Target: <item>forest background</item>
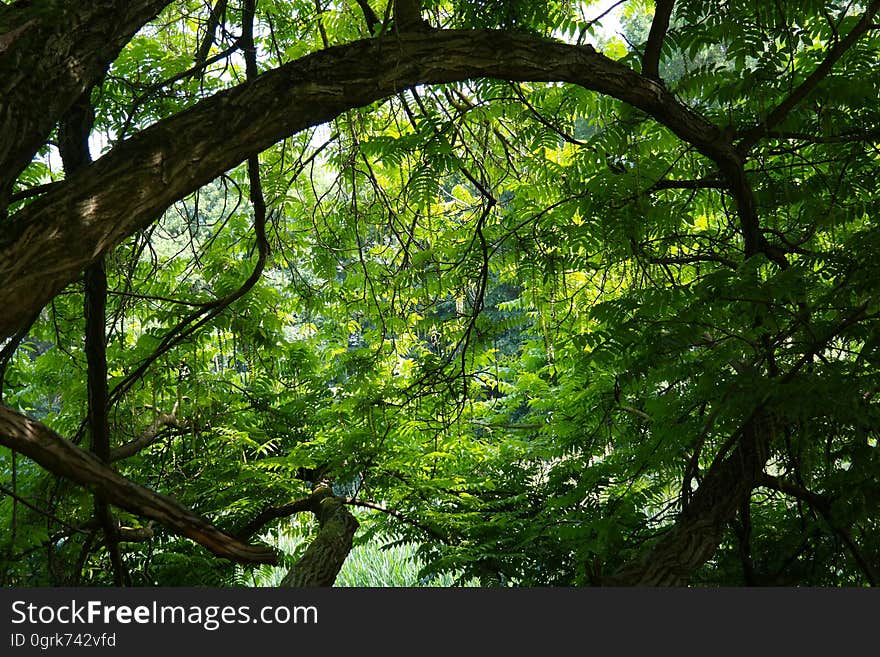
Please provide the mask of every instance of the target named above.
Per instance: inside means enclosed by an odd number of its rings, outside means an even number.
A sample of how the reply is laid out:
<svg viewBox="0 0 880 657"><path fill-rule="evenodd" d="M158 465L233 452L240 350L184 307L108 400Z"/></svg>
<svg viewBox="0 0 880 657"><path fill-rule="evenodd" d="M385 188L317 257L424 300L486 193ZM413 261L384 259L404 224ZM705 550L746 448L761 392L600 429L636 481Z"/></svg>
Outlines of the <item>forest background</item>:
<svg viewBox="0 0 880 657"><path fill-rule="evenodd" d="M880 562L878 458L880 65L880 1L623 0L619 2L251 0L0 1L0 561L3 585L470 584L483 586L592 585L874 585Z"/></svg>

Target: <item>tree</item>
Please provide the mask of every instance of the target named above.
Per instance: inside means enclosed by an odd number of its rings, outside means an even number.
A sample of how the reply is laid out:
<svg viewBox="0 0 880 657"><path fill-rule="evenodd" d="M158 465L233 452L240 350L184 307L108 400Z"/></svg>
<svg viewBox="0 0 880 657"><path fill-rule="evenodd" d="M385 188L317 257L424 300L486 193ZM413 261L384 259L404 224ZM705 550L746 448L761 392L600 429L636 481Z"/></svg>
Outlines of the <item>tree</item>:
<svg viewBox="0 0 880 657"><path fill-rule="evenodd" d="M876 583L880 546L877 523L877 263L878 2L737 4L689 0L626 3L626 35L588 46L590 3L470 2L151 2L36 0L0 5L0 204L1 390L9 580L22 553L48 561L54 581L78 581L87 567L108 558L116 583L150 581L149 570L197 560L208 574L224 567L174 537L190 538L221 558L247 563L273 563L274 551L246 543L272 521L306 510L318 519L317 536L286 582L330 585L360 527L349 506L379 510L385 530L422 543L429 571L452 570L490 582L672 585L687 583ZM46 163L54 149L63 161L63 179ZM91 163L98 133L111 147ZM19 463L16 453L35 461L44 471ZM91 490L84 500L65 481Z"/></svg>

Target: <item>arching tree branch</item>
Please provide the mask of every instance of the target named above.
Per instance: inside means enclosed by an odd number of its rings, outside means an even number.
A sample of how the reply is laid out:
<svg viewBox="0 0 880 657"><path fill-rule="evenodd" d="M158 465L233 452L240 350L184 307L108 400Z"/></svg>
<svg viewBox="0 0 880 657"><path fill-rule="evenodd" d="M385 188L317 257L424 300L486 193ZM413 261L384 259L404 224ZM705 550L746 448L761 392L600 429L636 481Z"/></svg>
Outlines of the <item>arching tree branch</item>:
<svg viewBox="0 0 880 657"><path fill-rule="evenodd" d="M495 77L525 81L567 81L610 95L645 111L704 154L731 167L739 161L717 127L699 117L654 82L595 52L592 48L567 45L521 34L482 30L393 35L327 49L268 72L253 80L204 100L189 110L159 122L123 143L66 182L53 188L9 219L0 242L0 303L6 310L0 320L0 338L11 334L92 262L134 232L152 223L169 205L234 166L290 134L331 119L350 108L366 105L418 84L450 82L478 77Z"/></svg>
<svg viewBox="0 0 880 657"><path fill-rule="evenodd" d="M110 463L131 457L155 442L165 428L170 427L180 428L185 425L176 417L178 407L176 403L174 409L170 413L160 413L144 432L132 440L121 445L111 450L110 455Z"/></svg>
<svg viewBox="0 0 880 657"><path fill-rule="evenodd" d="M284 505L268 507L263 510L249 522L233 532L236 537L243 541L248 540L270 522L277 519L289 517L298 513L309 512L317 513L320 499L313 495Z"/></svg>

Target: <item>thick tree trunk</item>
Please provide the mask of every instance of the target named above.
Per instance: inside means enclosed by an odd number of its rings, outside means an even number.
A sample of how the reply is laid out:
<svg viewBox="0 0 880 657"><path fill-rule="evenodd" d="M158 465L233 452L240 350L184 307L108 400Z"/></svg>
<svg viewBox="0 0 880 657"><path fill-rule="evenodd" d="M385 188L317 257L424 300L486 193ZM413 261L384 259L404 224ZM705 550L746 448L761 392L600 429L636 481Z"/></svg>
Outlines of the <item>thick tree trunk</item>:
<svg viewBox="0 0 880 657"><path fill-rule="evenodd" d="M319 521L319 532L297 563L288 573L282 581L281 586L298 587L327 587L332 586L352 547L353 539L359 525L357 521L344 504L342 499L334 496L329 484L321 484L316 490L314 512Z"/></svg>
<svg viewBox="0 0 880 657"><path fill-rule="evenodd" d="M752 490L760 484L764 476L764 469L768 456L768 447L772 434L772 421L759 412L746 422L735 448L725 459L721 454L707 472L701 484L674 526L662 536L641 560L628 566L613 576L603 580L602 584L616 586L681 586L687 584L693 573L713 555L722 538L726 524L732 519L742 503L749 499Z"/></svg>
<svg viewBox="0 0 880 657"><path fill-rule="evenodd" d="M47 138L56 123L79 98L101 80L108 66L134 34L168 4L170 0L91 0L87 2L71 2L67 0L35 0L27 3L20 2L0 9L0 142L0 218L4 214L12 184Z"/></svg>

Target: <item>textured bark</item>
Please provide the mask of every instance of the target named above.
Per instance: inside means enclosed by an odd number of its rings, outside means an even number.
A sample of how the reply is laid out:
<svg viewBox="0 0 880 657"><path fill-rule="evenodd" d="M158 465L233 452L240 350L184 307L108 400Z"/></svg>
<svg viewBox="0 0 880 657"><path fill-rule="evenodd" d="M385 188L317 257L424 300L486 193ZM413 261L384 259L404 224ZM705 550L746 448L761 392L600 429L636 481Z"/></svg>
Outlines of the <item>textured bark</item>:
<svg viewBox="0 0 880 657"><path fill-rule="evenodd" d="M91 0L87 3L67 0L35 0L27 3L20 2L0 9L0 153L0 217L4 212L7 198L13 182L47 138L55 124L79 98L102 78L108 66L139 28L156 16L170 0Z"/></svg>
<svg viewBox="0 0 880 657"><path fill-rule="evenodd" d="M157 521L173 532L196 541L218 556L244 563L277 563L276 554L267 548L248 545L224 533L174 500L128 480L103 463L92 454L74 445L43 425L4 407L0 407L0 443L32 459L51 472L85 486L115 506Z"/></svg>
<svg viewBox="0 0 880 657"><path fill-rule="evenodd" d="M422 9L420 0L394 0L393 14L394 20L395 28L398 32L421 31L419 30L429 29L429 25L422 19Z"/></svg>
<svg viewBox="0 0 880 657"><path fill-rule="evenodd" d="M772 422L765 416L757 413L744 426L735 448L725 459L721 454L707 472L702 482L678 520L640 560L603 581L604 585L625 586L680 586L686 584L693 573L713 555L723 536L726 523L731 520L744 500L748 500L752 490L762 483L764 475L763 471L768 455L768 447L772 434Z"/></svg>
<svg viewBox="0 0 880 657"><path fill-rule="evenodd" d="M155 221L171 203L199 188L223 172L295 132L332 119L345 110L369 104L419 84L452 82L484 76L523 81L565 81L611 95L647 112L700 151L719 162L739 165L738 156L721 136L720 130L688 109L656 83L586 47L572 46L521 34L482 30L390 35L321 51L266 73L256 79L202 101L189 110L162 121L125 142L75 176L47 192L7 221L0 242L0 308L0 339L10 336L87 266L131 234Z"/></svg>
<svg viewBox="0 0 880 657"><path fill-rule="evenodd" d="M343 499L334 496L328 484L322 484L313 496L315 503L314 513L318 518L320 527L318 534L294 567L290 570L283 580L280 586L299 587L327 587L332 586L352 547L353 539L359 524L343 503Z"/></svg>

